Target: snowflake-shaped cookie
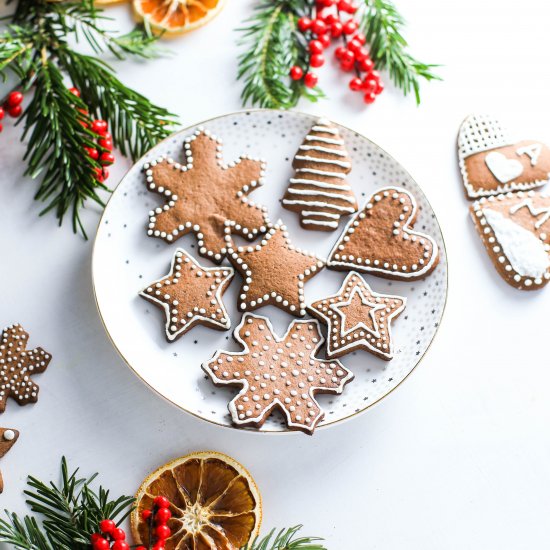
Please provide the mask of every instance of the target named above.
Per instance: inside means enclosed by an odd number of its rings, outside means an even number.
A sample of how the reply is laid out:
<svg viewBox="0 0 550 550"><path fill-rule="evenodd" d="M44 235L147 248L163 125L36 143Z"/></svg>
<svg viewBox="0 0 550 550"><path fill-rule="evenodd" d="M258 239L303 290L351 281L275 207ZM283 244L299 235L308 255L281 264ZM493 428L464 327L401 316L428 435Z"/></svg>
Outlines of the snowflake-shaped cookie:
<svg viewBox="0 0 550 550"><path fill-rule="evenodd" d="M316 393L341 394L345 384L353 379L353 375L337 360L321 360L314 356L324 342L318 320L293 321L282 338L277 337L268 318L246 313L235 331L234 337L245 349L241 352L218 351L211 360L201 366L217 385L227 385L242 386L241 391L228 405L234 424L243 426L252 425L260 427L275 408L279 408L284 413L289 428L301 430L311 434L324 415L315 398Z"/></svg>

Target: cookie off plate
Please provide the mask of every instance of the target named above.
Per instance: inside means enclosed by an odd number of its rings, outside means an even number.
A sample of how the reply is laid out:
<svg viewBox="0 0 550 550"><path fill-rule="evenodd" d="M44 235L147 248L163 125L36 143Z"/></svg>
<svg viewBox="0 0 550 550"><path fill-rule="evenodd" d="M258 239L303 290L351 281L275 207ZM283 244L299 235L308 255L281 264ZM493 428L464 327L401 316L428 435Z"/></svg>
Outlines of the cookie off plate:
<svg viewBox="0 0 550 550"><path fill-rule="evenodd" d="M238 393L238 388L215 386L201 367L219 351L237 352L243 349L233 338L233 331L241 322L244 313L239 310L240 275L236 275L222 297L232 329L217 330L198 324L174 340L167 339L165 331L166 318L163 311L139 295L148 285L168 275L176 249L182 249L206 268L216 267L221 260L200 256L197 236L191 232L172 241L148 236L149 214L166 203L163 197L147 188L144 166L163 157L185 166L184 141L201 128L223 140L222 161L229 164L244 155L264 159L266 166L262 184L249 193L249 200L267 207L270 222L284 222L294 246L327 259L352 217L344 216L335 231L317 231L304 228L297 213L284 208L281 202L295 173L291 162L318 118L302 113L264 110L253 110L226 115L190 127L161 142L134 165L122 180L112 195L99 224L93 255L93 281L98 309L108 335L127 365L154 391L184 411L220 426L234 427L227 405ZM387 361L364 351L353 351L339 360L355 376L340 395L317 395L317 401L325 414L317 430L361 414L399 386L423 358L435 336L443 314L447 293L447 260L442 234L434 212L419 186L396 160L366 137L334 123L345 144L353 169L345 176L361 208L373 193L388 186L404 188L416 199L418 213L414 229L430 236L439 247L439 263L432 273L418 280L389 280L367 272L362 275L374 292L405 297L408 305L392 326L393 359ZM338 292L348 273L325 268L304 286L305 303L310 304ZM296 317L272 304L255 309L254 314L269 318L276 334L283 335ZM281 412L275 412L258 428L244 428L248 430L275 433L289 431ZM247 241L237 234L233 237L239 245L247 245ZM229 268L229 262L225 259L220 267ZM212 182L212 195L217 192Z"/></svg>

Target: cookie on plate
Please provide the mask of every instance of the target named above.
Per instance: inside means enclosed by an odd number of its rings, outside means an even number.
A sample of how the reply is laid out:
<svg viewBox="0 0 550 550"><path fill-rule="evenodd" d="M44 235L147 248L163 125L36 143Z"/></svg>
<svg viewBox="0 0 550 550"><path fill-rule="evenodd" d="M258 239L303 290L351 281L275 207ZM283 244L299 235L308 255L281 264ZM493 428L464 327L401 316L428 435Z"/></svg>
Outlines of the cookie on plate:
<svg viewBox="0 0 550 550"><path fill-rule="evenodd" d="M226 253L224 235L225 221L232 221L234 232L250 240L266 230L265 226L267 209L249 200L248 195L264 182L265 165L263 161L242 155L236 162L224 164L222 160L222 142L207 130L199 129L184 142L185 162L180 163L170 158L163 157L144 165L148 190L164 196L167 202L150 213L148 236L162 238L169 243L192 231L196 235L200 254L220 264Z"/></svg>
<svg viewBox="0 0 550 550"><path fill-rule="evenodd" d="M341 394L346 384L353 379L353 375L337 360L323 360L315 357L324 342L317 320L296 320L292 322L284 336L279 339L268 318L245 313L239 326L235 329L234 338L244 349L240 352L218 351L211 360L201 366L216 385L241 386L240 392L228 405L233 422L239 426L251 426L259 428L276 408L283 412L289 428L311 434L325 415L315 398L318 393Z"/></svg>
<svg viewBox="0 0 550 550"><path fill-rule="evenodd" d="M391 360L394 355L394 346L391 328L391 322L401 314L405 308L407 298L374 292L362 277L357 272L351 272L347 276L338 293L315 302L308 307L309 312L327 326L327 343L326 356L332 358L338 358L358 350L365 350L384 360Z"/></svg>
<svg viewBox="0 0 550 550"><path fill-rule="evenodd" d="M182 249L178 249L173 257L169 274L161 279L153 282L140 292L141 296L164 310L166 318L165 333L168 341L174 341L198 324L219 330L227 330L231 326L229 316L222 299L234 275L234 270L230 267L222 267L208 268L201 265L189 254Z"/></svg>
<svg viewBox="0 0 550 550"><path fill-rule="evenodd" d="M545 286L550 279L550 194L546 192L529 191L521 192L509 193L481 199L473 204L470 209L475 226L492 261L500 275L511 285L522 290L534 290Z"/></svg>
<svg viewBox="0 0 550 550"><path fill-rule="evenodd" d="M367 200L364 207L353 217L330 253L327 266L337 270L348 271L352 269L391 279L416 280L424 277L434 270L439 260L438 246L433 238L426 234L414 231L412 227L416 220L418 207L415 199L411 193L405 189L396 187L387 187L378 190Z"/></svg>
<svg viewBox="0 0 550 550"><path fill-rule="evenodd" d="M485 115L471 115L462 122L458 138L458 157L467 198L475 198L494 195L517 190L529 190L546 184L550 177L550 148L542 142L531 140L515 141L495 118Z"/></svg>
<svg viewBox="0 0 550 550"><path fill-rule="evenodd" d="M351 160L345 148L344 142L335 126L325 119L319 119L309 132L293 160L293 167L296 173L291 180L282 202L284 208L300 213L300 222L303 228L317 230L330 231L337 230L341 217L357 212L358 205L352 189L346 179L347 174L351 171Z"/></svg>

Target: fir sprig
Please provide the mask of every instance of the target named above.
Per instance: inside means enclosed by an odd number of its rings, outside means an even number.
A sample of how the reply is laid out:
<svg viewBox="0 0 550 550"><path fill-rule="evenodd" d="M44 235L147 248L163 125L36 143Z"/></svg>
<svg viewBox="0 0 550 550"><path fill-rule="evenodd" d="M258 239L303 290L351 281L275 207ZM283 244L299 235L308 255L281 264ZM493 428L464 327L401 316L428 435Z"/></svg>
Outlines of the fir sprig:
<svg viewBox="0 0 550 550"><path fill-rule="evenodd" d="M297 533L302 529L302 525L298 525L290 528L283 529L278 532L274 529L267 535L263 538L258 538L243 550L327 550L324 546L316 543L322 542L323 539L316 537L299 537Z"/></svg>
<svg viewBox="0 0 550 550"><path fill-rule="evenodd" d="M125 85L117 78L114 69L98 56L104 52L122 60L129 57L149 59L162 53L156 44L157 38L143 25L126 34L118 35L101 28L106 18L91 0L56 2L45 0L16 0L10 26L0 36L0 76L5 77L9 70L16 78L16 88L33 89L33 95L25 104L23 138L29 137L25 158L28 163L26 175L41 179L35 198L47 204L42 214L53 211L61 224L67 214L71 215L73 230L86 234L80 218L80 211L88 198L103 206L99 191L108 189L96 175L102 169L98 162L86 156L83 147L94 147L94 135L85 128L91 116L108 120L114 142L122 154L137 158L174 130L175 116ZM85 42L94 51L93 56L74 48L73 43ZM80 99L69 93L67 88L73 86L80 90Z"/></svg>
<svg viewBox="0 0 550 550"><path fill-rule="evenodd" d="M420 104L420 78L428 81L441 79L433 71L438 65L424 63L414 58L407 50L408 44L402 34L402 30L405 23L404 19L390 0L365 0L366 9L363 14L362 25L370 50L370 56L378 69L386 69L395 85L403 91L404 95L414 92L417 104Z"/></svg>
<svg viewBox="0 0 550 550"><path fill-rule="evenodd" d="M314 8L315 0L261 0L255 8L255 12L238 31L242 34L239 44L248 49L240 55L238 78L244 81L242 96L243 104L250 104L268 108L288 109L296 105L300 97L304 96L313 102L324 96L320 89L309 90L302 81L290 81L288 75L291 67L296 64L303 65L308 57L307 43L303 35L297 30L297 20L304 15L310 15Z"/></svg>

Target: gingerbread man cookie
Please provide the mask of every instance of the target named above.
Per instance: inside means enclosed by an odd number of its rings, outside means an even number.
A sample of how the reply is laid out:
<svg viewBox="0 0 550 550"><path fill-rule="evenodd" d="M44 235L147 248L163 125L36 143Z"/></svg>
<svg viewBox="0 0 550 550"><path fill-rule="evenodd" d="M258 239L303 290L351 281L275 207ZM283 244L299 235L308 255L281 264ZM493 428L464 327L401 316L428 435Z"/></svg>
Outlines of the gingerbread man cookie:
<svg viewBox="0 0 550 550"><path fill-rule="evenodd" d="M392 279L416 280L424 277L434 270L439 260L438 246L433 238L425 234L417 232L412 229L417 216L417 204L412 194L403 188L388 187L376 191L367 201L364 207L349 223L331 252L326 265L334 269L347 271L353 269Z"/></svg>
<svg viewBox="0 0 550 550"><path fill-rule="evenodd" d="M5 411L8 397L12 398L21 406L30 403L35 403L38 398L39 387L32 381L31 377L46 370L52 357L40 347L30 350L26 349L29 336L18 323L4 329L0 343L0 375L1 379L0 392L0 414Z"/></svg>
<svg viewBox="0 0 550 550"><path fill-rule="evenodd" d="M268 318L246 313L234 334L235 340L244 347L242 352L232 352L218 351L211 360L201 366L216 385L241 386L240 393L230 402L228 407L234 423L239 426L261 427L276 407L283 412L289 428L311 434L325 415L315 398L318 393L341 394L346 384L353 379L353 374L341 365L338 360L321 360L314 356L324 342L318 321L293 321L282 338L277 337Z"/></svg>
<svg viewBox="0 0 550 550"><path fill-rule="evenodd" d="M13 446L17 441L20 433L16 430L8 428L0 428L0 458L6 455ZM0 471L0 493L2 493L4 489L4 483L2 474Z"/></svg>
<svg viewBox="0 0 550 550"><path fill-rule="evenodd" d="M262 238L259 244L236 248L230 236L231 224L227 226L226 246L229 260L244 279L240 294L238 307L239 311L252 311L265 305L273 305L296 316L304 316L306 304L304 294L304 284L318 273L325 265L324 261L312 254L294 247L291 243L286 227L280 223L268 225L269 230Z"/></svg>
<svg viewBox="0 0 550 550"><path fill-rule="evenodd" d="M300 213L300 222L303 228L327 231L333 231L338 227L341 217L356 212L358 207L354 193L345 178L351 170L351 162L337 128L326 119L320 119L312 128L294 158L293 167L297 173L290 180L290 184L282 201L284 208Z"/></svg>
<svg viewBox="0 0 550 550"><path fill-rule="evenodd" d="M498 120L486 115L469 115L461 125L458 138L458 157L466 194L469 199L500 194L510 191L521 190L529 190L543 185L550 180L550 148L541 142L532 140L514 141Z"/></svg>
<svg viewBox="0 0 550 550"><path fill-rule="evenodd" d="M184 145L186 160L182 165L170 158L162 157L144 166L148 189L165 197L168 203L150 212L149 235L171 242L188 233L196 233L200 254L220 263L225 255L224 225L227 220L233 222L233 231L250 240L266 230L266 208L258 205L248 199L248 194L264 182L265 162L245 156L226 166L221 159L221 140L211 135L207 130L199 129L190 137L186 139Z"/></svg>
<svg viewBox="0 0 550 550"><path fill-rule="evenodd" d="M230 319L222 300L223 295L227 289L234 275L234 270L230 267L204 268L190 255L182 249L178 249L173 257L170 272L166 277L152 283L139 293L142 297L164 309L166 316L165 334L168 341L173 341L198 324L221 330L226 330L230 328Z"/></svg>
<svg viewBox="0 0 550 550"><path fill-rule="evenodd" d="M481 199L473 204L470 209L473 220L492 261L500 275L511 285L522 290L534 290L545 286L550 279L550 196L549 192L521 192L509 193Z"/></svg>
<svg viewBox="0 0 550 550"><path fill-rule="evenodd" d="M405 308L406 298L397 296L375 293L358 273L350 272L346 278L338 293L313 303L308 309L310 313L328 326L327 351L327 357L337 358L357 350L365 350L385 360L392 360L394 353L394 347L391 329L391 321L399 316Z"/></svg>

